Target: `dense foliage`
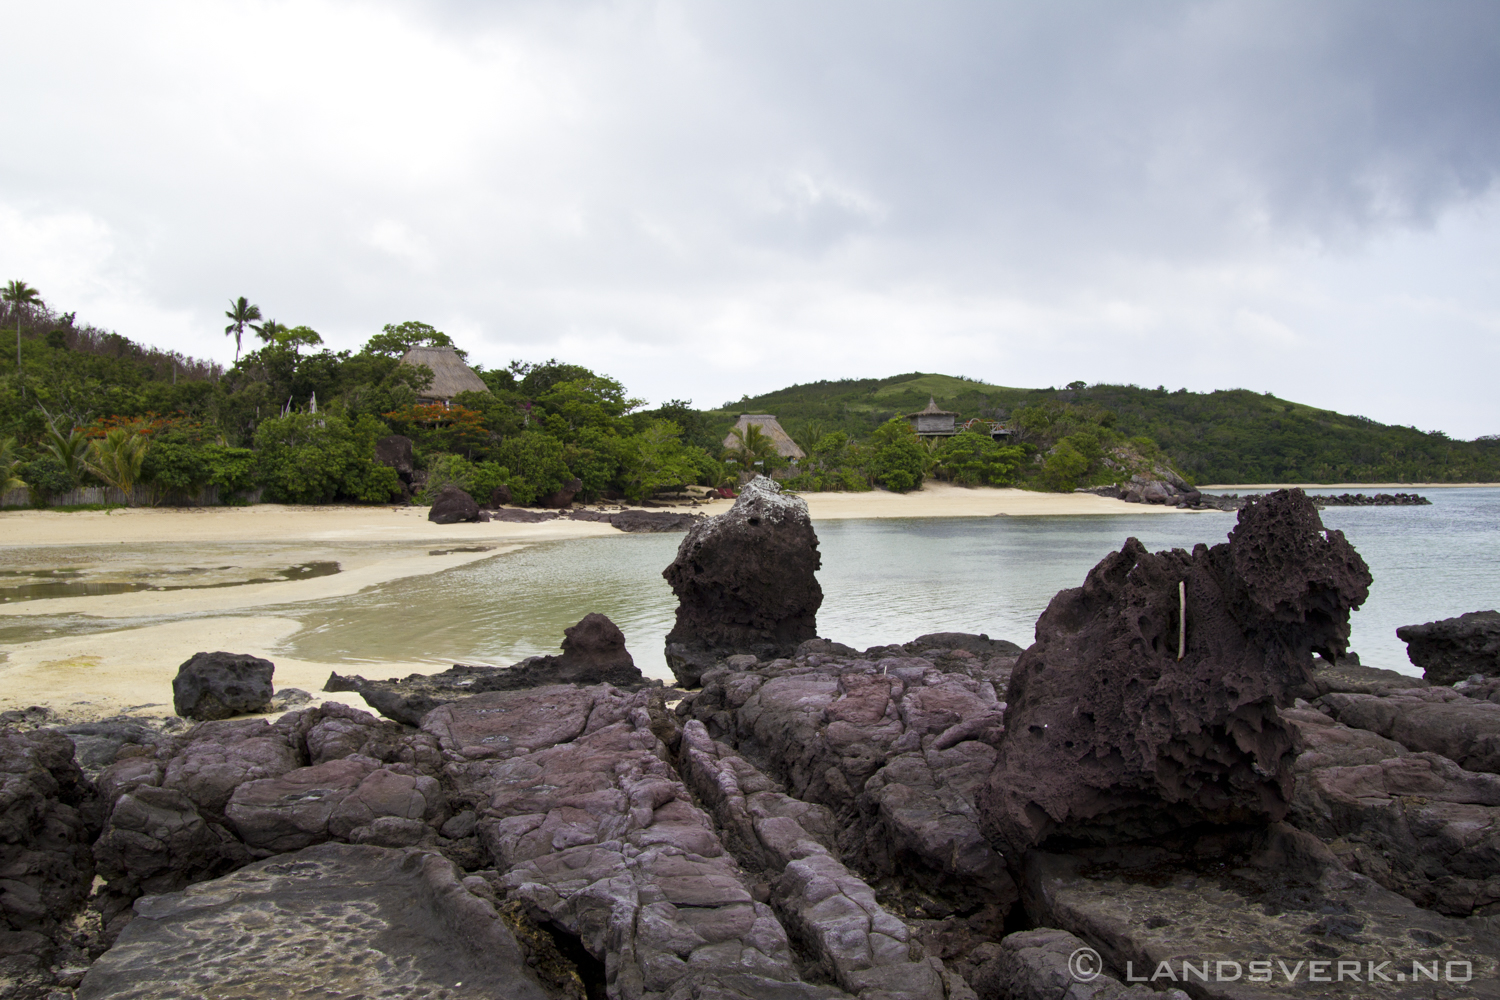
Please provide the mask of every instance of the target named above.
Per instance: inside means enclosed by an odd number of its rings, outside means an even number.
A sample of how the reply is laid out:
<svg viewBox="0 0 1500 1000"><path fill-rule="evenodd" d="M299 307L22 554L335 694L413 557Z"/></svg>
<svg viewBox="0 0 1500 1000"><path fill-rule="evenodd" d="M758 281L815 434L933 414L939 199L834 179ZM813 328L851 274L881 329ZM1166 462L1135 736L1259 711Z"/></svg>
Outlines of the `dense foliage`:
<svg viewBox="0 0 1500 1000"><path fill-rule="evenodd" d="M393 433L411 438L418 472L411 489L420 503L454 482L483 503L504 486L516 503L535 503L578 480L580 497L636 500L685 485L721 486L765 470L798 490L912 490L932 476L965 485L1008 484L1059 491L1178 471L1195 482L1500 481L1500 440L1465 441L1325 411L1238 389L1205 394L1105 385L1029 390L928 373L800 385L705 412L680 399L648 411L618 381L578 365L552 360L478 371L486 391L462 393L448 405L419 402L434 373L399 360L414 345L453 346L448 335L416 320L386 326L358 352L328 350L315 330L264 319L248 301L231 302L229 334L248 347L230 369L145 347L32 301L15 301L0 311L0 331L19 329L19 359L0 350L0 472L8 484L25 483L38 503L83 485L109 484L155 501L195 496L212 485L226 502L260 488L265 498L289 502L384 502L409 494L395 471L375 461L376 440ZM918 439L906 417L931 400L956 413L962 432L948 438ZM791 463L756 426L730 434L742 412L771 412L807 455Z"/></svg>

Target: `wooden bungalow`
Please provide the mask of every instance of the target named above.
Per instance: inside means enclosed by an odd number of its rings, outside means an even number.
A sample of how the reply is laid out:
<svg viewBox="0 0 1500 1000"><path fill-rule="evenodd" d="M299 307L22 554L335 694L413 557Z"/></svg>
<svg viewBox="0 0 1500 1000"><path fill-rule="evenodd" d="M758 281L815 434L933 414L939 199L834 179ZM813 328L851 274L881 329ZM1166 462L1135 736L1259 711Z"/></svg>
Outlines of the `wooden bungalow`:
<svg viewBox="0 0 1500 1000"><path fill-rule="evenodd" d="M917 435L923 438L952 436L958 433L956 422L957 413L939 409L934 398L930 397L928 406L920 412L906 415Z"/></svg>
<svg viewBox="0 0 1500 1000"><path fill-rule="evenodd" d="M429 386L418 394L418 402L422 404L441 403L447 406L457 394L469 391L484 392L489 388L472 369L464 363L451 346L419 346L411 349L402 357L401 363L414 366L425 365L433 372L433 379Z"/></svg>
<svg viewBox="0 0 1500 1000"><path fill-rule="evenodd" d="M763 434L770 439L781 456L796 461L806 457L805 453L788 435L773 415L755 414L741 414L733 430L742 431L747 427L753 425L760 427ZM732 432L724 438L723 446L727 449L738 447L738 440Z"/></svg>

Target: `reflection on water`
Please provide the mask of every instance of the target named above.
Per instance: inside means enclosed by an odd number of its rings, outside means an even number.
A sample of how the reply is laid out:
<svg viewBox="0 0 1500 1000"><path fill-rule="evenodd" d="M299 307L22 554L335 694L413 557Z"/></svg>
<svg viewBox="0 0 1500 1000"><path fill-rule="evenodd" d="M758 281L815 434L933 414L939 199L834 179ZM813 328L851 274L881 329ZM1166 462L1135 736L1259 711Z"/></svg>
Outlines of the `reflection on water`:
<svg viewBox="0 0 1500 1000"><path fill-rule="evenodd" d="M819 616L819 634L862 648L936 631L980 632L1028 645L1037 618L1058 589L1078 586L1096 561L1134 534L1152 551L1222 542L1236 521L1233 514L1207 513L1185 516L1012 517L818 521L825 600ZM503 664L557 648L564 629L592 610L602 612L620 624L637 663L651 676L669 677L661 649L676 604L660 573L673 557L681 536L652 534L582 539L538 545L439 574L392 583L300 611L310 627L292 639L288 650L300 658L346 662L404 660ZM1326 526L1344 530L1371 567L1375 580L1368 603L1354 615L1352 645L1367 664L1416 673L1394 633L1395 627L1500 605L1500 490L1432 490L1433 506L1410 508L1333 508L1322 513Z"/></svg>
<svg viewBox="0 0 1500 1000"><path fill-rule="evenodd" d="M12 586L0 586L0 602L86 596L97 596L146 591L170 591L220 588L314 578L336 574L341 570L336 561L315 561L274 570L270 576L200 582L169 583L161 581L174 577L197 576L205 579L236 570L234 566L194 567L172 570L143 570L131 575L147 579L86 579L82 569L0 570L0 578L18 578L30 581Z"/></svg>

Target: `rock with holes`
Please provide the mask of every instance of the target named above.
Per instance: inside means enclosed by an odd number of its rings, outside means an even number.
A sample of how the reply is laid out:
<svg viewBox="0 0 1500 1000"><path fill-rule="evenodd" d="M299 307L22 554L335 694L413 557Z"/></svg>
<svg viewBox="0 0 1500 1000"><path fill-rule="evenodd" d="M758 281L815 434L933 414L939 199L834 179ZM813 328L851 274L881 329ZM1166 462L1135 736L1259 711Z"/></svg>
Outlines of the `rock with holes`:
<svg viewBox="0 0 1500 1000"><path fill-rule="evenodd" d="M816 637L816 615L824 597L814 574L821 564L817 540L803 499L783 494L780 485L765 477L756 477L741 493L730 511L693 525L679 547L675 560L663 573L679 601L675 623L666 640L666 658L682 686L695 687L705 668L733 654L753 654L762 659L793 655L799 643Z"/></svg>
<svg viewBox="0 0 1500 1000"><path fill-rule="evenodd" d="M1082 587L1058 593L1036 625L1036 641L1019 659L1008 690L1006 730L980 804L991 835L1017 856L1054 836L1108 842L1148 839L1202 822L1263 824L1283 818L1289 805L1296 752L1293 730L1277 713L1291 701L1290 690L1309 681L1314 650L1333 658L1345 651L1350 611L1364 602L1371 579L1368 568L1340 532L1323 528L1313 503L1299 491L1278 491L1242 511L1227 544L1151 554L1134 538L1091 570Z"/></svg>
<svg viewBox="0 0 1500 1000"><path fill-rule="evenodd" d="M1397 628L1397 637L1408 644L1408 656L1412 663L1423 669L1425 678L1433 684L1450 685L1467 679L1473 675L1491 676L1500 675L1500 611L1491 610L1467 613L1454 618Z"/></svg>
<svg viewBox="0 0 1500 1000"><path fill-rule="evenodd" d="M490 900L469 890L449 861L432 852L337 844L325 844L262 861L225 877L136 902L137 917L88 972L77 992L78 1000L127 1000L173 996L228 996L274 1000L305 996L345 996L417 998L547 1000L554 998L526 965L526 956Z"/></svg>
<svg viewBox="0 0 1500 1000"><path fill-rule="evenodd" d="M176 714L185 718L208 721L267 711L273 696L274 663L248 654L236 654L220 651L211 653L201 652L182 664L173 682L173 701Z"/></svg>

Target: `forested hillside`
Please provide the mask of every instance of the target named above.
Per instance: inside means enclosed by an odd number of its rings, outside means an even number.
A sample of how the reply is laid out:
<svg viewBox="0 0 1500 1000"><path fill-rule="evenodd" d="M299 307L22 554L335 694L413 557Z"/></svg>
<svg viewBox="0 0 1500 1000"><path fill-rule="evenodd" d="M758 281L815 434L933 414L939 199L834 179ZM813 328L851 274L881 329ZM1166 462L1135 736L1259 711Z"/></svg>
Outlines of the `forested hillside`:
<svg viewBox="0 0 1500 1000"><path fill-rule="evenodd" d="M1000 420L1017 430L1020 442L1043 443L1056 423L1107 422L1112 430L1127 437L1150 439L1185 477L1197 483L1318 482L1500 482L1500 440L1491 435L1468 443L1410 427L1392 426L1241 389L1199 393L1118 385L1072 386L1062 389L1031 389L1004 387L942 375L910 373L883 379L809 383L728 404L714 413L718 426L728 427L738 412L773 412L798 441L836 428L859 438L893 416L922 409L930 396L965 419L976 416Z"/></svg>

